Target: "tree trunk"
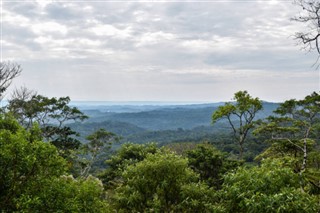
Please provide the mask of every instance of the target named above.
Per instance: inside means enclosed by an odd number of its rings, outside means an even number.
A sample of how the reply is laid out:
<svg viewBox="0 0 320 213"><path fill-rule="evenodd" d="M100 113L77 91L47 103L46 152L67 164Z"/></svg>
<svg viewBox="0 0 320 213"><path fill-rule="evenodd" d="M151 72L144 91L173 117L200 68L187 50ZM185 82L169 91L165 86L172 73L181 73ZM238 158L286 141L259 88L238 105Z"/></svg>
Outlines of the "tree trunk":
<svg viewBox="0 0 320 213"><path fill-rule="evenodd" d="M307 158L307 138L304 139L303 154L303 160L301 170L301 172L304 172L305 168L306 170Z"/></svg>
<svg viewBox="0 0 320 213"><path fill-rule="evenodd" d="M244 147L243 149L244 138L243 135L240 135L239 140L239 159L242 160L243 158Z"/></svg>

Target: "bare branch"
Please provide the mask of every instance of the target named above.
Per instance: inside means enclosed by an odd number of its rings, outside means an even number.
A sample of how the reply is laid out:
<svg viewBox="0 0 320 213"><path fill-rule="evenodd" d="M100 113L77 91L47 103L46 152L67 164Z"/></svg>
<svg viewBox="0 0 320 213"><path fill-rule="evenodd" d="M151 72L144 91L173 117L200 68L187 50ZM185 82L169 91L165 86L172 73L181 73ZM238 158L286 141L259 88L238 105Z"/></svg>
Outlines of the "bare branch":
<svg viewBox="0 0 320 213"><path fill-rule="evenodd" d="M23 86L19 88L14 90L11 94L10 100L20 100L27 101L31 99L32 97L37 95L37 92L29 89L27 87Z"/></svg>
<svg viewBox="0 0 320 213"><path fill-rule="evenodd" d="M302 11L298 16L291 18L291 20L302 23L305 23L307 29L302 32L299 32L295 33L294 37L301 45L302 43L302 49L307 50L305 51L311 52L315 50L320 55L319 39L320 35L320 2L316 0L295 0L294 3L295 4L302 8ZM318 63L318 59L315 64L313 66ZM320 68L316 65L316 69Z"/></svg>
<svg viewBox="0 0 320 213"><path fill-rule="evenodd" d="M3 94L11 84L13 79L20 75L21 71L22 73L22 68L18 64L10 62L0 62L0 99L3 95Z"/></svg>

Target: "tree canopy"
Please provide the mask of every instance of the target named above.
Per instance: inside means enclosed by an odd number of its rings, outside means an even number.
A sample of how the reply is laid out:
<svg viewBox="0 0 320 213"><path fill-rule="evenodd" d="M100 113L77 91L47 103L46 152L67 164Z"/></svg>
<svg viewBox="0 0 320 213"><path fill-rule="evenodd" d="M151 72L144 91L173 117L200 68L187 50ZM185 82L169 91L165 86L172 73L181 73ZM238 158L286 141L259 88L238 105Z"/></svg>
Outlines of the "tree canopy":
<svg viewBox="0 0 320 213"><path fill-rule="evenodd" d="M104 198L103 186L101 182L95 178L79 179L75 179L71 176L67 176L67 161L59 155L58 151L55 146L40 140L41 138L34 135L41 132L36 130L37 126L31 127L34 129L26 130L21 126L11 117L7 115L0 115L0 177L0 209L4 212L102 212L106 212L107 208L107 204Z"/></svg>
<svg viewBox="0 0 320 213"><path fill-rule="evenodd" d="M253 98L249 95L247 91L240 91L236 93L235 92L233 100L236 102L227 103L223 106L220 106L212 115L212 124L216 123L219 119L227 119L232 129L234 137L235 137L236 141L239 146L239 156L241 160L244 152L243 146L248 135L250 129L254 128L254 119L258 111L262 109L262 102L257 98Z"/></svg>

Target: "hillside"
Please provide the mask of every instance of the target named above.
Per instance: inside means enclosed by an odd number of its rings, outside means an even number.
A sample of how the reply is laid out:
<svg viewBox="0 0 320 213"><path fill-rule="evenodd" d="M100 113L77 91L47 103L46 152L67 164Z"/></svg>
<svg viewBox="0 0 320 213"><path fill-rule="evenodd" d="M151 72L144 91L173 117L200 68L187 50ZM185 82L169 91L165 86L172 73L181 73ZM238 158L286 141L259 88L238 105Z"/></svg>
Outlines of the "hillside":
<svg viewBox="0 0 320 213"><path fill-rule="evenodd" d="M85 123L74 123L69 125L75 130L80 133L82 138L100 128L104 128L108 131L113 132L122 137L124 141L128 141L138 143L144 143L152 141L163 143L167 143L177 141L199 141L213 138L218 134L230 134L230 128L226 121L222 120L218 122L213 126L211 124L211 115L220 103L218 104L203 104L172 106L124 106L118 106L120 110L126 108L127 111L133 111L145 109L145 111L135 112L125 112L121 113L114 107L115 112L111 111L107 112L105 111L112 109L108 106L102 107L100 105L98 109L90 108L92 109L82 110L90 117ZM261 119L270 115L277 108L278 104L272 103L264 102L264 110L258 113L257 119ZM154 110L150 110L150 108L157 108Z"/></svg>
<svg viewBox="0 0 320 213"><path fill-rule="evenodd" d="M80 133L81 137L84 137L92 133L97 130L102 128L108 130L106 131L112 132L120 136L126 136L138 134L147 131L147 130L132 124L123 122L106 120L108 121L98 122L93 122L79 123L81 122L74 123L67 125L70 126L75 131Z"/></svg>

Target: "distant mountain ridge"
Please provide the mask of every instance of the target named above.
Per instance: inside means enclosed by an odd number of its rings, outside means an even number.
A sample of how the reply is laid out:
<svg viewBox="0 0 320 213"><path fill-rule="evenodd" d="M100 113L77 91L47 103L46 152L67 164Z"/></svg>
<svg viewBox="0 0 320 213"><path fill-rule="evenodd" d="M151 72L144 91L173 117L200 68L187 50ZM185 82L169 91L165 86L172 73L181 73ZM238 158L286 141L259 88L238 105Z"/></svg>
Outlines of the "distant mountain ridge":
<svg viewBox="0 0 320 213"><path fill-rule="evenodd" d="M139 134L148 130L145 129L132 124L123 122L115 121L105 121L101 122L90 122L82 123L78 122L67 125L81 134L81 137L84 137L102 128L108 130L106 131L112 132L120 136L126 136L124 137L131 135Z"/></svg>
<svg viewBox="0 0 320 213"><path fill-rule="evenodd" d="M184 105L174 106L152 106L156 109L152 111L150 107L141 108L141 106L125 106L130 112L118 112L123 110L115 109L116 112L106 112L104 108L100 110L100 108L96 109L84 110L82 111L90 117L87 121L68 124L71 128L80 133L83 140L86 136L99 129L103 128L122 137L124 141L129 141L139 143L143 143L153 141L164 143L172 141L179 141L202 140L215 136L213 135L224 133L229 134L231 130L229 125L226 120L221 120L213 126L211 124L211 118L212 114L221 103L217 104ZM262 119L272 114L273 112L279 105L278 103L263 102L264 109L257 114L256 119ZM118 106L121 108L124 106Z"/></svg>
<svg viewBox="0 0 320 213"><path fill-rule="evenodd" d="M202 104L174 106L152 106L156 108L153 110L144 105L142 110L141 106L130 106L131 112L112 112L96 110L84 110L82 111L90 117L86 123L98 123L106 121L109 121L126 123L137 126L137 127L153 131L166 130L175 130L179 128L186 129L190 129L194 128L198 126L210 126L212 113L216 110L219 105L222 105L222 103L218 103L216 104ZM257 114L257 119L261 119L266 117L272 114L272 112L280 105L277 103L262 102L264 109ZM121 108L122 106L118 106Z"/></svg>
<svg viewBox="0 0 320 213"><path fill-rule="evenodd" d="M204 103L198 104L194 103L186 104L174 104L168 105L170 104L166 102L158 105L156 105L157 101L153 104L144 104L134 105L135 102L128 104L121 105L115 104L108 105L107 103L104 105L102 104L106 102L101 102L101 104L95 104L96 102L90 103L92 102L84 102L87 104L81 104L77 105L76 102L75 102L70 105L78 107L80 110L85 111L95 111L97 110L101 112L108 112L123 113L150 111L154 110L168 108L166 109L179 108L196 108L213 107L225 104L223 102L215 103Z"/></svg>

